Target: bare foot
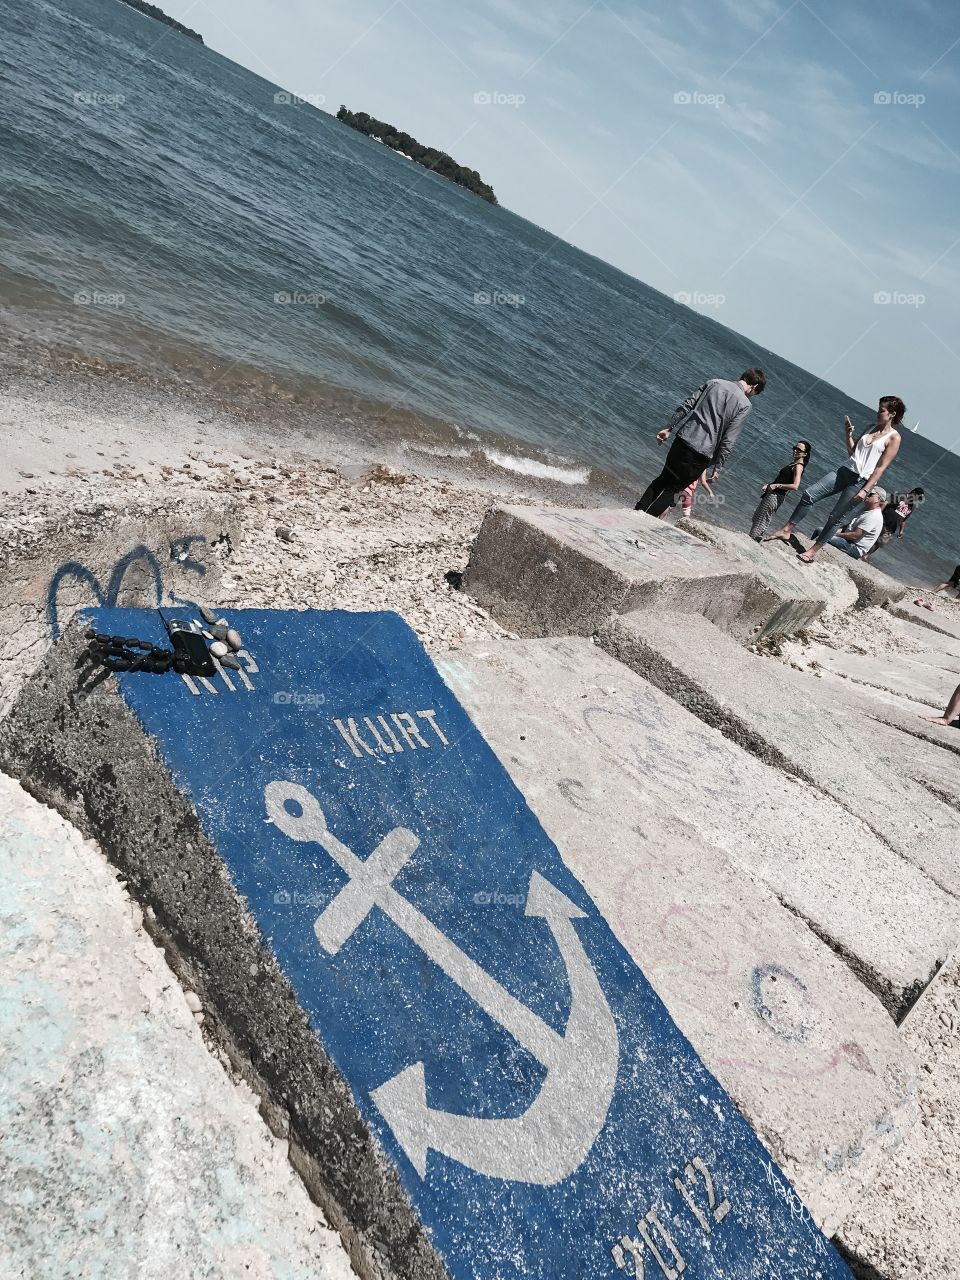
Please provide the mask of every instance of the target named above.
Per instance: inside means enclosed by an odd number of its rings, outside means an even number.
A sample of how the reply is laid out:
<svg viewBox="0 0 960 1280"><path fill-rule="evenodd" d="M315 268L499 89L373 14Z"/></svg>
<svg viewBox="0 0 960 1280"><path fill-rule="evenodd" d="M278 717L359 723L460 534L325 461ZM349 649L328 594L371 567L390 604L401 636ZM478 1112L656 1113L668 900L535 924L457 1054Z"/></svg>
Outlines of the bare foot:
<svg viewBox="0 0 960 1280"><path fill-rule="evenodd" d="M765 541L772 541L776 540L789 541L792 535L792 530L787 530L781 529L773 534L769 535L762 540Z"/></svg>
<svg viewBox="0 0 960 1280"><path fill-rule="evenodd" d="M921 719L929 722L947 727L949 727L952 722L943 717L920 716Z"/></svg>
<svg viewBox="0 0 960 1280"><path fill-rule="evenodd" d="M805 563L813 563L816 558L816 552L811 549L798 555L797 559Z"/></svg>

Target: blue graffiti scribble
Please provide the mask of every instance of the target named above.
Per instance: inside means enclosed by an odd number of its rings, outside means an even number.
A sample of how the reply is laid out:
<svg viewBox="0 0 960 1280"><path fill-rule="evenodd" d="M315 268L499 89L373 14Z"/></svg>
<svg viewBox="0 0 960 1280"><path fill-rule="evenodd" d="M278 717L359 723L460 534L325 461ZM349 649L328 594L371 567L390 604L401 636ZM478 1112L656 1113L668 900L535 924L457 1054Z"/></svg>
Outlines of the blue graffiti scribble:
<svg viewBox="0 0 960 1280"><path fill-rule="evenodd" d="M162 603L163 587L161 568L154 553L141 544L128 552L114 565L105 591L96 575L84 565L77 562L66 562L59 567L51 578L47 594L47 616L53 639L58 640L62 631L58 614L58 594L62 583L69 579L85 584L102 607L116 607L125 576L131 566L139 562L146 566L153 578L155 599L153 603L158 606Z"/></svg>
<svg viewBox="0 0 960 1280"><path fill-rule="evenodd" d="M780 965L772 963L759 966L754 969L751 979L752 996L755 1011L760 1018L767 1022L778 1036L787 1042L804 1043L809 1035L809 1029L803 1022L793 1025L779 1017L765 1000L763 988L764 980L769 979L776 981L779 977L805 996L808 988L800 979Z"/></svg>

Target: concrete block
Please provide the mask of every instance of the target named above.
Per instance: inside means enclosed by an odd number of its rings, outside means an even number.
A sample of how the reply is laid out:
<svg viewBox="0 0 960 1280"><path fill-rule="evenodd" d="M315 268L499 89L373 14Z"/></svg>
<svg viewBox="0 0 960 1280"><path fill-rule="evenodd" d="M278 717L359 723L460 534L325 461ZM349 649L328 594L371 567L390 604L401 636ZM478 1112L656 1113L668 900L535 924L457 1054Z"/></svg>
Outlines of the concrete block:
<svg viewBox="0 0 960 1280"><path fill-rule="evenodd" d="M228 686L226 673L197 693L176 677L131 672L99 678L80 665L79 620L22 691L0 730L0 761L99 840L143 905L154 911L172 963L188 965L209 1024L288 1127L292 1153L346 1239L360 1275L400 1280L605 1277L686 1271L708 1280L842 1280L848 1273L748 1124L693 1050L408 629L395 615L247 610L230 614L252 659L247 684ZM97 629L162 638L158 611L94 610ZM771 994L766 997L773 1017L791 1016Z"/></svg>
<svg viewBox="0 0 960 1280"><path fill-rule="evenodd" d="M676 528L641 513L620 509L497 507L487 513L473 547L462 585L505 626L521 635L592 634L613 614L641 607L667 607L684 612L700 613L746 637L767 624L784 603L725 555Z"/></svg>
<svg viewBox="0 0 960 1280"><path fill-rule="evenodd" d="M815 661L819 670L828 672L862 689L866 688L882 699L885 695L891 695L891 701L907 700L919 709L931 706L941 707L949 693L960 679L960 671L948 672L936 661L925 655L915 655L892 652L882 657L850 653L824 645L815 645L804 651L805 659Z"/></svg>
<svg viewBox="0 0 960 1280"><path fill-rule="evenodd" d="M912 663L924 666L935 672L938 678L946 686L954 676L960 676L960 641L953 641L949 638L938 633L928 632L930 642L924 652L908 655Z"/></svg>
<svg viewBox="0 0 960 1280"><path fill-rule="evenodd" d="M129 898L99 850L56 813L38 803L10 778L0 774L0 988L0 1133L0 1275L45 1280L84 1276L107 1280L158 1280L167 1277L351 1280L355 1275L338 1236L328 1228L288 1161L285 1143L271 1136L247 1087L235 1083L205 1045L195 1014L158 948L142 929L142 912Z"/></svg>
<svg viewBox="0 0 960 1280"><path fill-rule="evenodd" d="M918 1100L921 1122L912 1130L836 1237L851 1260L863 1264L862 1273L884 1280L928 1280L933 1276L951 1277L957 1274L957 1256L960 1174L960 956L954 955L942 968L902 1025L902 1037L918 1062Z"/></svg>
<svg viewBox="0 0 960 1280"><path fill-rule="evenodd" d="M913 898L919 905L926 891L944 926L960 903L960 866L955 855L960 835L960 815L913 779L904 767L905 742L868 719L852 719L847 706L838 707L814 678L748 652L703 620L656 618L637 613L614 621L601 635L601 642L608 651L763 760L802 779L861 820L886 848L887 861L909 863L923 874L913 880ZM935 956L942 961L952 936L949 930L940 931ZM862 905L869 916L869 901Z"/></svg>
<svg viewBox="0 0 960 1280"><path fill-rule="evenodd" d="M922 645L925 653L953 657L960 657L960 638L954 637L942 630L932 628L912 614L904 616L904 606L889 608L887 624L911 641ZM918 610L921 616L930 617L929 610ZM954 615L952 610L944 615L949 620Z"/></svg>
<svg viewBox="0 0 960 1280"><path fill-rule="evenodd" d="M948 613L942 609L929 610L916 604L911 600L904 600L890 606L891 612L897 617L914 624L940 633L956 641L960 641L960 622L956 621L952 611Z"/></svg>
<svg viewBox="0 0 960 1280"><path fill-rule="evenodd" d="M57 639L76 609L82 605L151 606L191 599L215 603L222 564L239 537L240 509L236 499L215 498L169 487L145 490L118 487L93 501L77 496L66 511L62 494L9 498L0 509L0 562L5 567L0 582L0 717L6 712L21 683L40 662L51 642Z"/></svg>
<svg viewBox="0 0 960 1280"><path fill-rule="evenodd" d="M692 806L681 796L682 779L673 795L647 785L646 770L628 732L648 687L587 640L565 639L477 645L442 660L438 667L524 795L571 870L577 876L707 1066L723 1084L825 1231L835 1229L914 1121L912 1064L887 1013L847 967L809 928L685 819ZM663 732L696 751L707 735L699 723L656 695L646 703L648 724L658 703L666 715Z"/></svg>
<svg viewBox="0 0 960 1280"><path fill-rule="evenodd" d="M799 562L794 545L777 542L755 543L748 535L704 521L686 520L679 525L732 556L746 561L757 575L774 591L800 602L812 597L822 600L826 612L837 612L851 607L866 608L901 601L909 589L868 562L856 560L833 548L826 547L812 565Z"/></svg>
<svg viewBox="0 0 960 1280"><path fill-rule="evenodd" d="M819 561L811 565L801 565L793 548L781 542L758 544L745 534L700 520L686 520L681 526L716 548L758 579L774 599L780 601L781 616L773 615L771 622L764 625L756 638L785 634L804 628L824 611L835 612L852 608L858 601L857 590L849 574L840 566Z"/></svg>
<svg viewBox="0 0 960 1280"><path fill-rule="evenodd" d="M903 600L910 590L907 585L885 573L869 560L857 560L834 548L827 546L816 563L825 557L831 565L835 564L847 573L857 590L857 607L866 608L897 603Z"/></svg>
<svg viewBox="0 0 960 1280"><path fill-rule="evenodd" d="M755 706L759 722L740 714L741 697L748 697L737 677L736 658L753 656L696 618L678 618L667 622L639 615L617 619L601 633L602 646L659 688L651 688L644 705L665 691L717 733L704 736L687 717L672 720L664 707L657 710L657 733L650 726L646 755L664 769L664 738L676 736L668 756L672 802L728 850L735 861L765 881L782 900L846 958L894 1016L903 1016L958 938L960 904L878 835L877 830L822 788L807 782L808 774L788 751L790 725L796 733L811 725L811 703L804 702L799 731L794 707L782 712L776 698ZM834 723L816 708L815 741L823 740L827 754ZM791 672L773 665L770 677L778 697ZM695 653L708 669L693 677L683 655ZM764 668L748 667L750 682L762 680ZM723 673L722 691L714 692L719 671ZM757 763L772 764L777 772L756 768ZM876 812L867 811L872 824L880 820Z"/></svg>
<svg viewBox="0 0 960 1280"><path fill-rule="evenodd" d="M828 673L815 683L824 686L816 691L829 700L834 710L845 708L855 717L867 717L870 723L865 731L871 735L879 735L878 742L882 742L884 757L890 767L899 762L901 772L907 772L922 785L927 786L940 776L941 765L937 754L960 755L960 731L955 727L947 728L931 724L921 717L943 709L945 697L934 703L919 703L906 696L832 676ZM948 692L954 688L958 677L948 677L942 688ZM896 733L899 737L888 737L886 730ZM931 755L924 747L932 747L937 750Z"/></svg>

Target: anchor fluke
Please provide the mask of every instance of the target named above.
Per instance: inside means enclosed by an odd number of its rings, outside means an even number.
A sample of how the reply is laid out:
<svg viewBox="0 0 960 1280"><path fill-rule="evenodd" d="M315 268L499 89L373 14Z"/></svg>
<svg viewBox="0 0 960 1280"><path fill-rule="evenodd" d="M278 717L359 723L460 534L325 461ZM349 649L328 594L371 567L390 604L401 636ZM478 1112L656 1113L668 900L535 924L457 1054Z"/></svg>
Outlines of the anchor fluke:
<svg viewBox="0 0 960 1280"><path fill-rule="evenodd" d="M536 871L533 871L530 878L525 910L527 917L541 917L551 920L583 918L586 913L579 908L559 890Z"/></svg>
<svg viewBox="0 0 960 1280"><path fill-rule="evenodd" d="M386 1121L403 1151L422 1179L426 1176L429 1130L424 1127L424 1117L428 1113L424 1063L416 1063L406 1068L371 1093L371 1097Z"/></svg>

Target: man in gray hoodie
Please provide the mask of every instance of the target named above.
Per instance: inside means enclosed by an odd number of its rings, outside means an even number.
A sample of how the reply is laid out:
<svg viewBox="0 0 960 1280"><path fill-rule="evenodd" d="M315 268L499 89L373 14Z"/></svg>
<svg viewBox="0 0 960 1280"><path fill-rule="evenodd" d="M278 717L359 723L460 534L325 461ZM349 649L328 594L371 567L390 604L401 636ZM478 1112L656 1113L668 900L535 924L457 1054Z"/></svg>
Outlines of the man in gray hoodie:
<svg viewBox="0 0 960 1280"><path fill-rule="evenodd" d="M680 427L660 473L650 484L636 505L636 509L658 517L677 502L680 493L712 465L714 480L731 453L751 407L751 398L761 393L767 381L761 369L751 368L743 373L738 381L712 379L701 386L680 405L666 426L657 436L658 443L664 444L676 427Z"/></svg>

